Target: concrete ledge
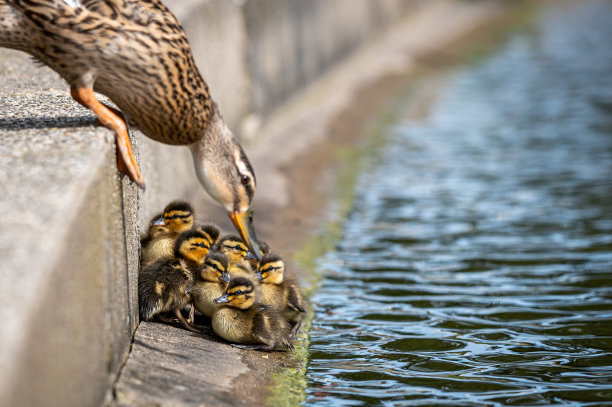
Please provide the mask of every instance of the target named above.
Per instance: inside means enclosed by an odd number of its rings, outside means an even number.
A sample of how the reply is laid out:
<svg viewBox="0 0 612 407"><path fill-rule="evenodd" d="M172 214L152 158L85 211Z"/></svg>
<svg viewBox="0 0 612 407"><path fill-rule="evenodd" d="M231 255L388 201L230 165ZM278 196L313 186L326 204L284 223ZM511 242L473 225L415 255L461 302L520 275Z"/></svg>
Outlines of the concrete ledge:
<svg viewBox="0 0 612 407"><path fill-rule="evenodd" d="M94 126L95 118L70 99L64 82L54 73L45 68L36 67L25 54L0 49L0 112L0 180L3 190L0 208L4 216L0 226L0 296L2 325L0 339L0 398L4 405L98 405L102 403L129 349L131 334L137 322L133 311L136 298L128 296L127 261L122 189L114 163L114 139L108 130ZM137 254L131 257L134 271L138 260ZM86 387L88 392L74 391Z"/></svg>

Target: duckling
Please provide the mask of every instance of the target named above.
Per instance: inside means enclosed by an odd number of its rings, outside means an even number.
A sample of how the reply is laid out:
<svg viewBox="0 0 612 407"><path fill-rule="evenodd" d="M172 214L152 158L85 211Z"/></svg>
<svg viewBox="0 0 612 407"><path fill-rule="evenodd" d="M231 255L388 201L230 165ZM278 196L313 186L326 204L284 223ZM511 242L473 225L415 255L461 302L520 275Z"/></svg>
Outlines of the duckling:
<svg viewBox="0 0 612 407"><path fill-rule="evenodd" d="M250 252L248 247L239 236L231 234L225 236L218 241L216 245L215 250L224 254L228 257L230 261L230 265L234 265L241 262L245 259L256 259L256 257Z"/></svg>
<svg viewBox="0 0 612 407"><path fill-rule="evenodd" d="M165 224L162 213L159 213L153 217L149 223L149 228L147 234L141 237L141 247L148 245L151 240L161 235L169 232L169 228Z"/></svg>
<svg viewBox="0 0 612 407"><path fill-rule="evenodd" d="M203 266L196 275L194 287L192 293L193 303L196 309L204 315L208 317L212 317L213 311L219 306L214 303L214 300L223 294L227 285L230 281L229 272L229 260L227 256L218 252L210 252L206 258Z"/></svg>
<svg viewBox="0 0 612 407"><path fill-rule="evenodd" d="M268 244L264 241L258 241L258 242L262 256L266 254L270 253L270 248ZM256 258L249 258L248 261L250 265L253 270L257 270L258 269L259 261L261 261Z"/></svg>
<svg viewBox="0 0 612 407"><path fill-rule="evenodd" d="M212 248L217 242L218 242L220 237L221 231L216 225L212 224L207 224L203 225L199 225L194 227L194 228L203 232L209 237L209 241Z"/></svg>
<svg viewBox="0 0 612 407"><path fill-rule="evenodd" d="M249 250L247 246L239 236L235 235L227 235L221 238L215 247L215 250L226 255L229 259L230 263L230 276L239 276L254 278L255 272L248 261L257 259Z"/></svg>
<svg viewBox="0 0 612 407"><path fill-rule="evenodd" d="M275 308L265 305L256 302L256 286L250 279L242 277L234 277L230 282L223 295L213 301L217 304L224 305L214 310L212 318L212 328L215 333L228 341L232 342L232 346L243 349L272 350L285 350L292 347L291 334L291 326L286 319L281 316Z"/></svg>
<svg viewBox="0 0 612 407"><path fill-rule="evenodd" d="M305 314L306 304L304 297L296 281L292 278L286 275L284 262L281 257L275 254L265 254L262 258L256 276L257 279L260 283L260 300L262 304L274 306L278 308L283 316L292 324L292 335L294 338Z"/></svg>
<svg viewBox="0 0 612 407"><path fill-rule="evenodd" d="M207 236L199 230L189 230L180 235L175 244L175 258L168 258L157 260L140 270L138 287L140 316L142 320L149 320L162 313L172 311L181 324L188 330L196 332L201 332L190 325L181 313L181 309L191 304L191 292L193 288L195 271L204 264L204 260L208 253L210 248Z"/></svg>
<svg viewBox="0 0 612 407"><path fill-rule="evenodd" d="M174 246L179 235L183 232L192 228L194 223L194 212L192 207L188 202L177 200L168 204L164 209L162 213L162 219L166 228L168 229L168 233L161 233L151 239L142 247L141 256L141 264L145 266L159 259L172 256L174 251Z"/></svg>

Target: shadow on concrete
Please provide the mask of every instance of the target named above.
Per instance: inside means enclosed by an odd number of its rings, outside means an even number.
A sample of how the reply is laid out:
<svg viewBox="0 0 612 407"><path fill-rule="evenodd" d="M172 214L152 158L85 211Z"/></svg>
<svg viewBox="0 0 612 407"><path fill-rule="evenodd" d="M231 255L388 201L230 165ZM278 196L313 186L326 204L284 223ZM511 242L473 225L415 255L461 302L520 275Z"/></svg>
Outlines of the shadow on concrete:
<svg viewBox="0 0 612 407"><path fill-rule="evenodd" d="M84 115L80 116L59 117L55 116L38 116L14 118L0 118L0 130L20 130L31 129L54 128L70 128L83 127L97 125L98 121L96 117L92 115Z"/></svg>

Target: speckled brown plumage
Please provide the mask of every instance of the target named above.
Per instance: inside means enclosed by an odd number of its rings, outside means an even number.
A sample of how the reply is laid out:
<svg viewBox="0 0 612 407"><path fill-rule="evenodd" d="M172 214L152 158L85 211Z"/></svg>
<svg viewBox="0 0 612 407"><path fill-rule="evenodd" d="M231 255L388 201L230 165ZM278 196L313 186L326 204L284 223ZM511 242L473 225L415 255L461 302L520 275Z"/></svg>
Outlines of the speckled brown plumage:
<svg viewBox="0 0 612 407"><path fill-rule="evenodd" d="M149 137L166 144L185 145L199 140L210 118L212 103L207 85L195 65L187 37L177 20L159 0L130 1L112 0L82 1L82 7L71 7L60 0L4 0L18 14L19 26L0 41L1 45L19 49L29 53L56 71L70 84L87 86L107 96Z"/></svg>

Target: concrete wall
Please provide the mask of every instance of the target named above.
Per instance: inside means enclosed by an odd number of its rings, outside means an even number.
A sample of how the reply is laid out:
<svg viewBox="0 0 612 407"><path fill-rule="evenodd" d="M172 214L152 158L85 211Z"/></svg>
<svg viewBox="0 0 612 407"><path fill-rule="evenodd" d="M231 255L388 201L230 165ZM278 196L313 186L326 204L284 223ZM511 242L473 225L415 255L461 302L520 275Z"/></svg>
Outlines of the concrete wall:
<svg viewBox="0 0 612 407"><path fill-rule="evenodd" d="M34 65L26 54L0 49L0 182L2 189L0 204L3 220L0 224L0 375L0 406L78 406L102 404L129 349L132 333L137 325L137 300L133 288L138 266L138 248L136 236L137 197L135 188L119 180L116 169L113 137L107 129L92 126L95 122L90 113L71 100L65 83L53 71Z"/></svg>
<svg viewBox="0 0 612 407"><path fill-rule="evenodd" d="M250 81L250 111L256 115L264 117L315 79L327 71L344 57L405 15L409 11L418 7L421 2L413 0L268 0L250 0L245 2L244 13L248 41L246 50L247 64Z"/></svg>

